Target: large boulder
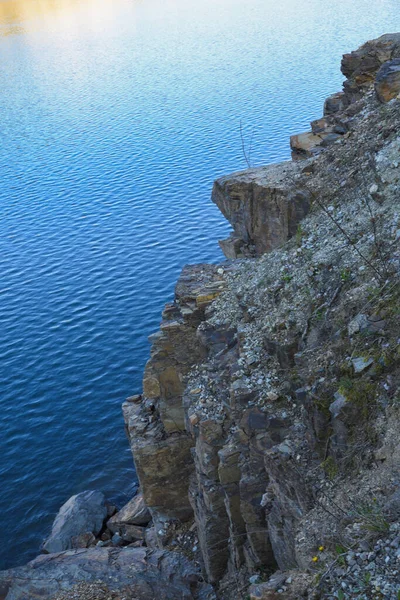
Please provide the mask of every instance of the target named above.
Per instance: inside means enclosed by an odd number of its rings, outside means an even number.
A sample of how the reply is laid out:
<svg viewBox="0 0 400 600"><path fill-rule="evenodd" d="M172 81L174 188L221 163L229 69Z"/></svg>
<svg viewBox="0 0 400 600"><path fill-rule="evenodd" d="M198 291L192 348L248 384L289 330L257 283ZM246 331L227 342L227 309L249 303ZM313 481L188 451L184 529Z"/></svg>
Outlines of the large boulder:
<svg viewBox="0 0 400 600"><path fill-rule="evenodd" d="M345 94L349 103L359 100L364 94L369 89L373 86L376 74L384 63L400 57L400 33L395 33L391 34L386 34L376 39L369 41L356 50L343 56L341 67L342 72L347 78L343 85Z"/></svg>
<svg viewBox="0 0 400 600"><path fill-rule="evenodd" d="M135 495L133 499L129 502L107 522L108 528L115 533L120 525L134 525L145 526L151 521L151 515L144 501L143 494L140 492Z"/></svg>
<svg viewBox="0 0 400 600"><path fill-rule="evenodd" d="M382 65L377 74L375 82L375 90L378 98L382 103L386 103L400 95L400 58L397 58Z"/></svg>
<svg viewBox="0 0 400 600"><path fill-rule="evenodd" d="M283 244L296 233L299 223L309 211L311 203L311 193L304 188L300 188L296 183L296 177L301 168L297 163L285 162L248 170L220 178L214 184L212 195L212 200L231 224L234 231L230 243L225 241L219 244L229 259L244 256L261 255Z"/></svg>
<svg viewBox="0 0 400 600"><path fill-rule="evenodd" d="M144 541L146 531L144 526L148 525L152 518L143 498L143 495L140 491L134 498L110 519L107 523L108 529L114 534L118 534L124 542L132 542L138 540Z"/></svg>
<svg viewBox="0 0 400 600"><path fill-rule="evenodd" d="M42 555L25 566L0 573L0 600L54 600L81 597L80 593L88 588L93 593L98 586L99 591L110 593L97 597L112 598L116 592L121 597L132 600L148 600L152 598L159 600L174 600L178 598L184 600L214 600L215 596L211 586L203 583L198 568L183 556L177 553L151 550L143 548L96 548L73 550L52 555Z"/></svg>
<svg viewBox="0 0 400 600"><path fill-rule="evenodd" d="M87 542L87 534L99 535L107 515L107 511L105 495L98 491L85 491L70 498L61 508L54 521L51 534L44 543L43 550L46 553L53 553L60 552L74 548L86 546Z"/></svg>
<svg viewBox="0 0 400 600"><path fill-rule="evenodd" d="M306 132L290 136L290 144L292 155L293 160L297 160L303 158L308 158L318 153L318 149L321 144L322 140L322 136L315 134L311 131L312 132Z"/></svg>

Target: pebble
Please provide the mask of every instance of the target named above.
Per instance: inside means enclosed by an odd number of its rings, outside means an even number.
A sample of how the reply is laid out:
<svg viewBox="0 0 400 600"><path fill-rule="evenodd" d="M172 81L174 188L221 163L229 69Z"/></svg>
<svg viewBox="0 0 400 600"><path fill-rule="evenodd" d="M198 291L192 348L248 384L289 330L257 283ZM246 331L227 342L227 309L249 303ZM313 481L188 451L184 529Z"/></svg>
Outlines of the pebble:
<svg viewBox="0 0 400 600"><path fill-rule="evenodd" d="M390 532L386 538L377 540L373 552L367 552L368 544L366 540L361 541L355 551L349 551L344 558L348 566L346 570L339 566L334 569L330 578L332 590L337 590L339 586L345 593L346 600L361 600L378 598L392 600L400 599L400 581L397 570L393 568L396 560L400 562L400 535L396 524L392 524ZM359 594L360 582L363 581L363 595Z"/></svg>

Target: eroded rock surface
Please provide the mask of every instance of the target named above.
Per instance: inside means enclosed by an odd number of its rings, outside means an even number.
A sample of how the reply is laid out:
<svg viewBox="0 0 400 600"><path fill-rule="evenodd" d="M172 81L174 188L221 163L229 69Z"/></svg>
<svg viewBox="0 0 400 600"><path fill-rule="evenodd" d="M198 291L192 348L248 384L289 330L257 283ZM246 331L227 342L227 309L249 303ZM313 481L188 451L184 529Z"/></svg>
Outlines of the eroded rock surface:
<svg viewBox="0 0 400 600"><path fill-rule="evenodd" d="M309 192L294 183L294 179L300 170L295 163L287 162L280 164L257 168L234 174L220 179L215 182L212 194L212 200L231 224L234 230L231 238L220 243L222 250L228 258L248 257L262 254L280 246L295 234L299 222L307 213L310 207L311 199Z"/></svg>
<svg viewBox="0 0 400 600"><path fill-rule="evenodd" d="M377 477L381 487L391 493L391 472L382 463L370 479L369 462L379 433L376 425L393 402L398 380L395 314L368 300L384 286L395 282L400 263L398 204L399 167L398 150L399 102L380 103L373 88L376 74L382 64L398 50L392 35L343 61L352 83L325 103L325 116L312 122L312 134L304 142L321 140L317 152L309 145L310 158L305 162L291 162L243 171L216 181L212 198L233 226L233 236L220 244L229 259L243 258L218 267L186 269L177 290L176 303L167 310L179 324L182 337L190 335L192 364L176 360L177 348L182 346L179 335L165 343L165 323L153 343L152 357L164 351L160 369L152 358L145 374L144 396L132 402L132 415L139 417L153 394L156 407L165 407L156 420L161 434L160 445L176 440L189 446L169 467L166 457L157 463L166 469L159 480L156 469L138 468L139 476L147 481L148 503L157 524L152 530L159 546L182 543L167 521L179 519L179 502L149 501L163 492L169 469L177 478L180 498L188 498L190 505L187 517L196 538L189 551L201 562L206 579L218 587L222 598L235 598L235 587L261 571L281 571L280 588L261 584L250 590L254 597L296 598L307 594L316 563L329 564L334 535L343 535L351 546L351 535L362 544L362 527L351 512L349 499L369 495ZM169 404L163 396L160 374L172 367L179 369L179 382L170 405L177 412L172 425L168 416ZM131 428L132 447L144 443L140 428L148 425L138 418L139 429ZM347 481L346 495L335 482L339 474ZM395 284L385 302L396 304ZM195 294L201 294L203 311L190 313L200 303ZM152 444L150 451L156 457L162 446ZM372 338L381 350L370 350ZM184 472L187 486L178 478ZM381 356L390 349L390 360ZM360 77L370 69L370 78ZM353 472L361 473L356 483Z"/></svg>
<svg viewBox="0 0 400 600"><path fill-rule="evenodd" d="M400 58L398 58L387 62L382 65L377 74L375 82L375 90L380 101L384 103L394 99L400 95Z"/></svg>
<svg viewBox="0 0 400 600"><path fill-rule="evenodd" d="M185 414L182 399L186 378L192 366L204 359L205 349L197 335L197 328L204 318L205 310L209 303L219 295L224 288L224 281L216 266L208 265L185 266L177 285L175 303L166 306L159 332L152 337L151 357L146 366L143 383L143 395L131 398L123 407L124 417L144 500L154 519L178 519L184 521L192 516L192 509L188 496L189 480L194 468L192 456L193 441L185 428Z"/></svg>
<svg viewBox="0 0 400 600"><path fill-rule="evenodd" d="M43 545L43 550L48 553L61 552L73 548L85 547L87 544L87 535L91 536L95 536L101 531L104 522L107 516L107 508L104 494L98 491L86 491L72 497L62 506L53 524L51 535L47 539Z"/></svg>
<svg viewBox="0 0 400 600"><path fill-rule="evenodd" d="M203 582L198 569L181 554L137 548L115 549L93 548L42 556L29 563L27 566L0 573L0 600L50 600L70 590L72 598L73 590L81 583L94 583L102 590L110 593L116 592L136 600L148 600L155 598L162 600L174 600L178 598L184 600L214 600L215 596L211 587Z"/></svg>

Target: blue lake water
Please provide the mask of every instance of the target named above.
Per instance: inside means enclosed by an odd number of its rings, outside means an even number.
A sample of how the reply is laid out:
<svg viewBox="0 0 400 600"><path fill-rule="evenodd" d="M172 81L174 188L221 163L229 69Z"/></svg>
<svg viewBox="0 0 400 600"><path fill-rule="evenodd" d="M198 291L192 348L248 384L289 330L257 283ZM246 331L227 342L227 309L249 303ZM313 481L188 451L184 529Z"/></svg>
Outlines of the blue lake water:
<svg viewBox="0 0 400 600"><path fill-rule="evenodd" d="M163 304L172 299L176 279L184 263L222 260L216 240L227 235L228 226L209 199L215 177L246 167L241 145L240 122L253 165L289 158L289 135L306 129L309 121L321 115L323 99L340 88L342 77L339 70L341 54L378 35L399 29L398 1L340 0L111 0L0 0L0 537L0 569L34 558L60 505L73 494L86 489L100 489L119 504L129 499L135 484L133 464L124 432L120 406L126 396L140 391L142 370L149 351L147 336L157 328Z"/></svg>

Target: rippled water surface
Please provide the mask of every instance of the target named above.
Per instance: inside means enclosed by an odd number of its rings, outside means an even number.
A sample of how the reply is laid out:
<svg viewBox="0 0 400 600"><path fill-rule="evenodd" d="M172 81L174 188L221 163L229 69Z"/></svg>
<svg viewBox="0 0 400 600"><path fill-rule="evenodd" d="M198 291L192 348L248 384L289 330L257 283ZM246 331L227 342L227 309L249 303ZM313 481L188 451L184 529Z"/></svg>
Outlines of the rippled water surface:
<svg viewBox="0 0 400 600"><path fill-rule="evenodd" d="M310 119L320 116L323 98L341 87L340 54L382 33L397 29L398 1L340 0L109 0L0 0L0 470L1 486L0 503L1 567L19 564L34 556L58 508L71 495L88 488L100 488L118 503L128 499L136 480L119 407L125 397L141 389L141 373L149 351L147 337L157 326L163 304L172 298L175 280L184 263L221 260L216 238L225 236L229 229L209 199L213 178L245 167L239 130L242 121L245 144L254 165L289 158L288 136L304 129Z"/></svg>

